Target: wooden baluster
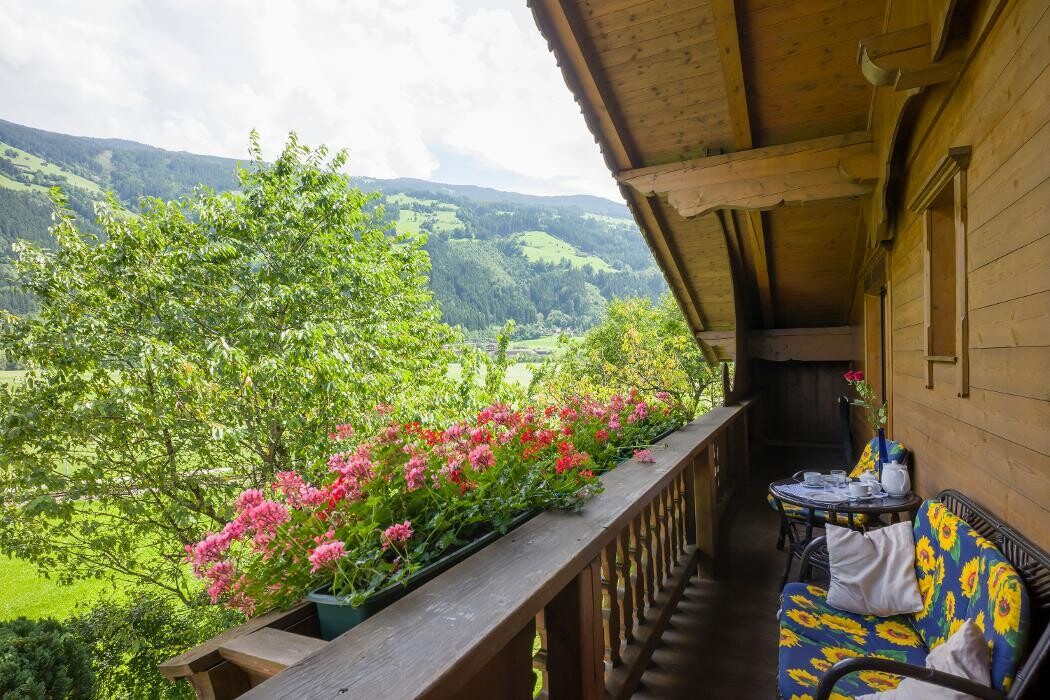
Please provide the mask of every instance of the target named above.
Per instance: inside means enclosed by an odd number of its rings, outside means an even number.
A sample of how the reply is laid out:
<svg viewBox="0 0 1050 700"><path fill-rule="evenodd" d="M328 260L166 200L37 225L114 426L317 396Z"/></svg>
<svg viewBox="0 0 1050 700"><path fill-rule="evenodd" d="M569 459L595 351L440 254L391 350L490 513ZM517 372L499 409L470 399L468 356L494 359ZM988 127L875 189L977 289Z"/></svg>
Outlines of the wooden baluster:
<svg viewBox="0 0 1050 700"><path fill-rule="evenodd" d="M604 677L604 641L602 637L601 585L600 561L596 560L587 566L547 605L544 618L548 642L547 665L549 682L548 695L549 700L598 700L605 696ZM483 697L497 697L491 694Z"/></svg>
<svg viewBox="0 0 1050 700"><path fill-rule="evenodd" d="M692 463L686 467L683 473L684 502L683 513L685 536L685 542L690 545L697 545L697 523L695 507L695 488L694 475L696 459L694 459Z"/></svg>
<svg viewBox="0 0 1050 700"><path fill-rule="evenodd" d="M653 545L651 551L654 562L654 579L655 591L663 589L666 576L664 569L664 541L660 515L660 499L658 494L650 504L648 509L650 514L653 539Z"/></svg>
<svg viewBox="0 0 1050 700"><path fill-rule="evenodd" d="M535 617L537 634L539 641L539 646L533 657L533 668L540 673L540 697L547 697L549 690L549 676L547 663L548 649L547 634L545 620L545 611L541 610Z"/></svg>
<svg viewBox="0 0 1050 700"><path fill-rule="evenodd" d="M673 520L670 511L670 490L669 487L662 490L659 497L661 504L661 515L663 526L664 552L664 573L666 579L670 579L675 560L675 556L674 551L675 547L674 542L675 537Z"/></svg>
<svg viewBox="0 0 1050 700"><path fill-rule="evenodd" d="M679 547L679 539L678 532L679 520L677 514L677 509L675 491L675 487L676 479L673 479L666 492L667 509L667 513L670 529L670 536L671 568L677 565L681 555Z"/></svg>
<svg viewBox="0 0 1050 700"><path fill-rule="evenodd" d="M607 657L613 666L617 666L622 663L621 650L621 606L618 581L619 575L616 559L617 542L614 538L604 549L601 556L602 572L602 578L608 602L608 613L604 622Z"/></svg>
<svg viewBox="0 0 1050 700"><path fill-rule="evenodd" d="M630 541L630 525L619 534L617 539L618 547L618 564L623 592L621 607L621 626L625 644L631 643L634 639L633 631L634 623L634 609L635 603L631 572L631 561L629 557Z"/></svg>
<svg viewBox="0 0 1050 700"><path fill-rule="evenodd" d="M652 504L650 503L643 508L642 517L645 532L643 542L645 561L645 586L647 602L650 608L655 605L656 581L656 558L655 554L656 548L652 527Z"/></svg>
<svg viewBox="0 0 1050 700"><path fill-rule="evenodd" d="M677 496L677 507L679 527L679 542L680 550L684 556L687 541L687 533L686 522L691 515L686 509L685 493L686 469L678 474L676 490Z"/></svg>
<svg viewBox="0 0 1050 700"><path fill-rule="evenodd" d="M646 591L644 537L643 533L642 514L635 516L631 524L632 556L632 561L634 569L634 589L636 617L639 624L645 623Z"/></svg>

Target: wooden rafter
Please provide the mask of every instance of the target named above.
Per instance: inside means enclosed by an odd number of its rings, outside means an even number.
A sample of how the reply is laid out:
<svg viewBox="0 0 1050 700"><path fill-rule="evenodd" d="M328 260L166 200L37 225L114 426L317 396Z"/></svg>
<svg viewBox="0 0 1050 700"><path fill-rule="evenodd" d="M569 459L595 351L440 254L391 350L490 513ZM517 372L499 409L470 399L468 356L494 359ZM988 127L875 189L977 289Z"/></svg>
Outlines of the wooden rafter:
<svg viewBox="0 0 1050 700"><path fill-rule="evenodd" d="M575 4L562 0L528 0L542 34L558 39L550 42L571 91L588 104L583 114L601 146L608 165L614 173L635 167L640 161L625 120L601 69L596 51L589 37L581 30L585 25ZM621 192L628 203L660 266L667 274L671 289L694 331L701 332L705 327L696 295L686 281L680 256L667 235L667 227L655 200L621 185ZM716 357L709 345L698 339L707 359L712 362Z"/></svg>
<svg viewBox="0 0 1050 700"><path fill-rule="evenodd" d="M867 195L872 192L877 169L871 134L866 131L701 158L677 163L623 171L617 179L641 193L666 195L670 204L684 217L697 216L720 208L758 210L773 208L785 203L798 203Z"/></svg>
<svg viewBox="0 0 1050 700"><path fill-rule="evenodd" d="M735 146L738 151L752 149L753 139L742 65L734 0L712 0L711 6L715 27L723 76L725 82L731 126ZM750 237L755 254L755 276L761 314L764 326L770 328L775 325L765 232L760 212L743 213L740 220Z"/></svg>
<svg viewBox="0 0 1050 700"><path fill-rule="evenodd" d="M873 85L879 87L888 86L899 91L945 82L954 79L962 65L962 56L956 56L939 60L933 59L940 54L946 32L946 23L939 28L939 33L932 29L929 22L862 39L858 48L857 61L865 78ZM950 21L950 7L946 15L940 17L940 22ZM933 44L939 41L941 46Z"/></svg>

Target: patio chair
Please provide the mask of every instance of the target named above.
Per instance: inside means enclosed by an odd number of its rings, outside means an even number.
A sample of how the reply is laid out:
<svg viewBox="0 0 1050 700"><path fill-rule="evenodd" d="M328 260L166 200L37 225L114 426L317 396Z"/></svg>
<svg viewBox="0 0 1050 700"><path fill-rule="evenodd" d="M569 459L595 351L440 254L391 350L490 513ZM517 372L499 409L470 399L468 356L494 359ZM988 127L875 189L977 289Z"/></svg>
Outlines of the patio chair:
<svg viewBox="0 0 1050 700"><path fill-rule="evenodd" d="M808 556L825 545L823 536L814 540L804 554L800 582L786 585L781 595L778 688L779 697L806 696L821 700L871 693L896 687L902 675L990 700L1045 697L1047 689L1037 676L1050 657L1050 556L960 493L950 490L923 504L914 522L916 545L916 572L925 607L918 613L884 618L856 614L829 607L825 589L806 583ZM946 641L966 619L973 619L988 641L991 654L991 687L924 667L927 653Z"/></svg>

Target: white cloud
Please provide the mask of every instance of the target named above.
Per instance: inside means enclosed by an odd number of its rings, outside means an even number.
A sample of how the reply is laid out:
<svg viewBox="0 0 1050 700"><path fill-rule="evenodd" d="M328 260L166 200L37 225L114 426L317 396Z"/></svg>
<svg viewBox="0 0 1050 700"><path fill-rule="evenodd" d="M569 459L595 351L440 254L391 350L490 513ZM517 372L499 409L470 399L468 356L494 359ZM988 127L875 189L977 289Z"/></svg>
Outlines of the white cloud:
<svg viewBox="0 0 1050 700"><path fill-rule="evenodd" d="M535 194L585 192L619 198L598 150L522 0L502 0L480 7L451 0L300 0L92 0L6 0L0 10L0 117L25 124L75 134L124 137L167 148L239 157L245 155L248 130L258 127L271 154L292 129L307 142L351 149L351 172L379 177L432 177L441 165L439 153L455 153L458 162L476 163L477 184L501 187L503 179Z"/></svg>

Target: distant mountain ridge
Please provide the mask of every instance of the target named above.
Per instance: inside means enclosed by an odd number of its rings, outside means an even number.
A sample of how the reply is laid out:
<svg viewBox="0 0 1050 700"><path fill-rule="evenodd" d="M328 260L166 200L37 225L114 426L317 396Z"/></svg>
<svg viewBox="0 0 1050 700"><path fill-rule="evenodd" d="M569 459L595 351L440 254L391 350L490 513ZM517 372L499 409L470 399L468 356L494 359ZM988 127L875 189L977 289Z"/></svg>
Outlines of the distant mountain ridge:
<svg viewBox="0 0 1050 700"><path fill-rule="evenodd" d="M482 186L439 183L413 178L381 179L354 177L354 184L366 190L379 190L388 223L400 233L425 234L432 263L431 286L448 322L482 332L511 319L538 332L567 329L577 331L596 323L608 298L635 294L656 297L666 286L625 204L589 195L541 196L502 191ZM33 301L20 289L11 267L11 243L22 238L46 245L49 241L50 207L46 194L50 186L61 185L84 228L93 229L93 205L111 190L125 206L134 209L142 195L173 199L186 195L199 183L220 191L236 188L237 159L170 151L123 139L68 136L0 120L0 306L21 314L33 311Z"/></svg>

